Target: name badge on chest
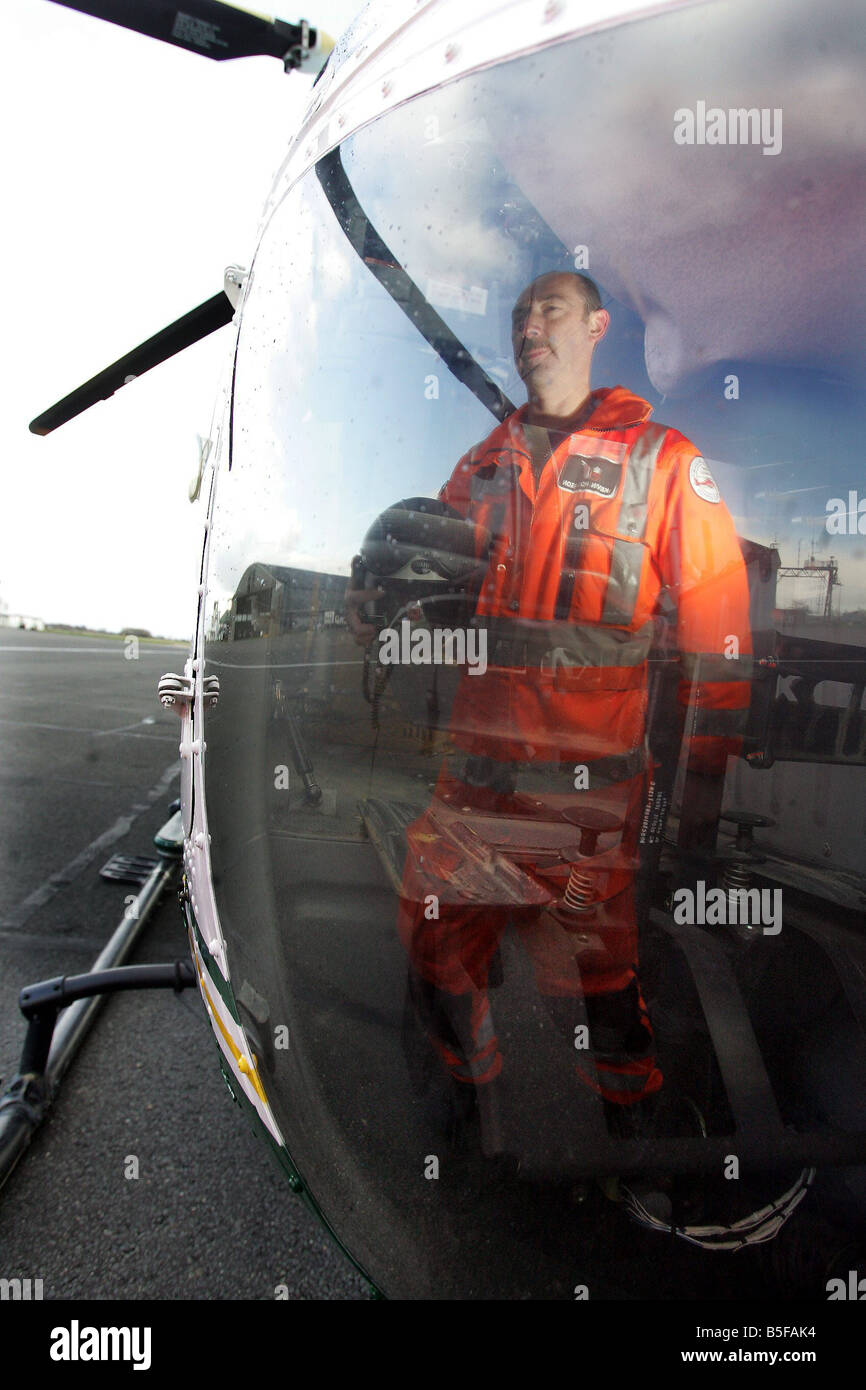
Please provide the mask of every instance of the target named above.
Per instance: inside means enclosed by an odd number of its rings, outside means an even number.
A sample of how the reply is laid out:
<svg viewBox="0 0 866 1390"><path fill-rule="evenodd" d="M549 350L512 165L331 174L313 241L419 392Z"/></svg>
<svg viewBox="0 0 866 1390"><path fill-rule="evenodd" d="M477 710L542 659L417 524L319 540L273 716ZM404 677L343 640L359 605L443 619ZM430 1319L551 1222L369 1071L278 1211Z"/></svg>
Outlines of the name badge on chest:
<svg viewBox="0 0 866 1390"><path fill-rule="evenodd" d="M558 473L557 484L560 489L572 493L589 493L608 499L615 495L619 487L622 474L622 465L611 459L602 456L594 457L587 457L581 454L573 454L568 456Z"/></svg>
<svg viewBox="0 0 866 1390"><path fill-rule="evenodd" d="M557 485L561 490L574 494L589 494L608 499L615 496L620 487L628 447L617 441L579 434L570 437L568 455L557 466Z"/></svg>

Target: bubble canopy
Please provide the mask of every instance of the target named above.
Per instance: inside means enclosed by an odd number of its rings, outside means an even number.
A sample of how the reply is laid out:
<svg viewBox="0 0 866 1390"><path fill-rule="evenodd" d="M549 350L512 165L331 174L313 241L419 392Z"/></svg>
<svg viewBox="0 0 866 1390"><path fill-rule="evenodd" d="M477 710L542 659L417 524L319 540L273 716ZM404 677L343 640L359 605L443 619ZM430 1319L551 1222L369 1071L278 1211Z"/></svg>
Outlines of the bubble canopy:
<svg viewBox="0 0 866 1390"><path fill-rule="evenodd" d="M491 1297L658 1296L631 1259L636 1227L588 1181L642 1168L639 1146L666 1144L662 1166L686 1182L700 1172L711 1202L733 1143L747 1171L732 1222L788 1191L823 1157L833 1170L824 1199L835 1220L863 1224L864 1186L848 1138L866 1128L856 998L827 1032L821 1011L842 992L863 924L865 553L856 493L862 487L863 177L862 55L850 6L721 4L686 7L553 45L426 92L355 133L292 186L270 215L250 274L235 362L231 453L215 479L206 598L205 672L220 679L220 703L207 711L206 799L215 898L239 1014L289 1153L332 1228L376 1284L393 1297ZM611 323L592 360L592 388L616 388L681 437L682 517L674 524L634 492L634 440L621 421L538 439L511 418L527 397L512 356L512 308L537 276L578 269L596 281ZM685 845L698 736L723 748L706 778L718 791L712 841ZM727 906L733 885L757 890L755 921L685 921L717 884ZM733 624L738 592L745 606L738 653L704 641L710 611ZM702 502L714 541L691 563L685 515ZM655 1098L650 1123L610 1091L637 1078ZM741 590L721 563L720 514L738 542ZM665 1254L662 1291L681 1297L687 1265ZM373 573L363 560L368 536L397 557ZM708 712L684 678L729 692ZM498 576L522 565L522 588L507 603ZM725 1267L702 1276L711 1294L732 1277ZM422 506L448 484L440 517ZM793 1010L802 1044L784 1032Z"/></svg>

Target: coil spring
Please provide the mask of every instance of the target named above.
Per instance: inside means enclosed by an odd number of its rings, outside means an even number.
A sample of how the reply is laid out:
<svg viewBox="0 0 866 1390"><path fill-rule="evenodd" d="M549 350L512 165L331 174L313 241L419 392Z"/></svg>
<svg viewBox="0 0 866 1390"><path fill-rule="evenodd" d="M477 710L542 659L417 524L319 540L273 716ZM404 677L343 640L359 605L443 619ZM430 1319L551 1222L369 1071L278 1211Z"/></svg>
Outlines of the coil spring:
<svg viewBox="0 0 866 1390"><path fill-rule="evenodd" d="M752 876L747 865L734 861L726 864L722 880L722 886L727 896L727 903L730 921L735 921L737 900L733 895L740 891L748 891L752 882Z"/></svg>
<svg viewBox="0 0 866 1390"><path fill-rule="evenodd" d="M593 906L594 885L592 876L581 870L580 866L575 864L571 868L569 879L563 897L564 904L574 911L587 911Z"/></svg>
<svg viewBox="0 0 866 1390"><path fill-rule="evenodd" d="M747 865L735 862L729 862L726 866L723 876L722 885L725 891L729 893L743 889L747 890L751 887L752 876Z"/></svg>

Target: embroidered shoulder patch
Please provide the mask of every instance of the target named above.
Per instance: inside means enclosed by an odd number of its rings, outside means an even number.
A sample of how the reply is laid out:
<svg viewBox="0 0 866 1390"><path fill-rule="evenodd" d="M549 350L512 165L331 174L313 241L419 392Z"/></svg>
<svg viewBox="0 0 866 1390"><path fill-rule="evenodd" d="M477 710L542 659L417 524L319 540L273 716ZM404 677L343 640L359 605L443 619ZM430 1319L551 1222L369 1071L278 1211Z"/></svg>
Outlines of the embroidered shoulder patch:
<svg viewBox="0 0 866 1390"><path fill-rule="evenodd" d="M702 500L712 503L719 503L721 499L719 490L704 458L697 456L692 460L689 471L689 479L692 489Z"/></svg>

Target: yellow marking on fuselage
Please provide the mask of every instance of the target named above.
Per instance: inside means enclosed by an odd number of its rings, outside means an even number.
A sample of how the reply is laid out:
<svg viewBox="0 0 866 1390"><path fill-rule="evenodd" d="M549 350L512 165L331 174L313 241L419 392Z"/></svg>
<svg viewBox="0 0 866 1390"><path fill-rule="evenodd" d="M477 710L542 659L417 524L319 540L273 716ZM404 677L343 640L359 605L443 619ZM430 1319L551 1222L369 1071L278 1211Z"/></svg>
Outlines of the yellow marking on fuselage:
<svg viewBox="0 0 866 1390"><path fill-rule="evenodd" d="M212 1000L195 957L195 964L201 988L211 1013L237 1064L240 1072L248 1077L263 1104L268 1105L266 1096L254 1064L240 1052L231 1036L226 1029ZM240 1066L242 1058L247 1063L245 1067Z"/></svg>

